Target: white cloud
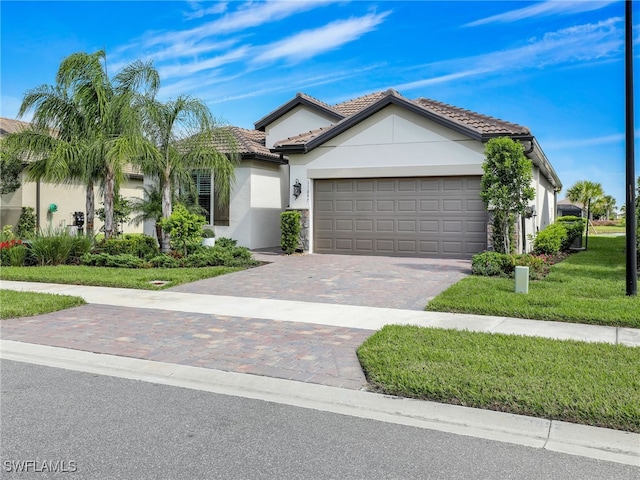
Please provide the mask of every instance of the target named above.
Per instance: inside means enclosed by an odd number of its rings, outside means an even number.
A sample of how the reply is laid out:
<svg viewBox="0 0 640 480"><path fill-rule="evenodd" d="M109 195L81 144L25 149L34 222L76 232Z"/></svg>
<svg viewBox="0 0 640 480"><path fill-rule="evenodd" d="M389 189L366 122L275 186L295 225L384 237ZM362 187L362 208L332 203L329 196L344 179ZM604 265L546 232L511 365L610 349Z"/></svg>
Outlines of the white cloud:
<svg viewBox="0 0 640 480"><path fill-rule="evenodd" d="M212 15L219 14L225 12L227 8L228 2L224 1L213 2L213 5L207 8L202 7L199 2L189 2L192 9L192 11L184 13L184 18L188 20L200 18L207 15Z"/></svg>
<svg viewBox="0 0 640 480"><path fill-rule="evenodd" d="M297 61L305 59L336 48L359 38L364 34L375 29L391 11L387 11L380 14L369 14L361 17L335 21L317 29L307 30L264 47L264 51L255 58L255 62L261 63L283 59L287 59Z"/></svg>
<svg viewBox="0 0 640 480"><path fill-rule="evenodd" d="M319 0L293 1L273 0L259 3L249 2L242 5L236 10L217 19L194 28L186 30L161 33L154 32L145 36L142 40L142 46L147 48L162 44L169 44L185 42L196 42L211 36L227 34L245 30L275 21L281 20L295 14L329 4L337 0Z"/></svg>
<svg viewBox="0 0 640 480"><path fill-rule="evenodd" d="M543 2L538 2L530 6L502 13L474 21L463 26L467 27L471 27L490 24L503 23L509 23L533 17L567 14L572 14L597 10L605 7L616 2L618 0L608 1L593 1L589 0L571 1L548 0Z"/></svg>
<svg viewBox="0 0 640 480"><path fill-rule="evenodd" d="M180 76L191 75L202 71L211 70L241 59L247 56L249 49L246 45L236 49L215 57L198 60L187 63L168 66L160 66L158 69L161 78L171 78Z"/></svg>
<svg viewBox="0 0 640 480"><path fill-rule="evenodd" d="M621 18L615 17L593 24L578 25L545 34L542 38L532 39L526 44L522 46L471 57L466 57L428 64L416 67L425 70L424 79L396 86L396 88L408 90L433 84L469 77L500 73L500 74L534 68L538 69L556 65L566 65L599 61L617 56L623 51L624 35Z"/></svg>

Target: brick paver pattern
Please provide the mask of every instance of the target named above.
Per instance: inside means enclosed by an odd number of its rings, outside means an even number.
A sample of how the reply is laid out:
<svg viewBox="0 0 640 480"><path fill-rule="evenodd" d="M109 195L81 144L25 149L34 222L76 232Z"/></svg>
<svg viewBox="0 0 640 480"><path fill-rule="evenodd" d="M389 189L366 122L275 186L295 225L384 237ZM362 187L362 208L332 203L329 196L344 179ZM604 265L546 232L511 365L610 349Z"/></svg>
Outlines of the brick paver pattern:
<svg viewBox="0 0 640 480"><path fill-rule="evenodd" d="M3 320L0 324L3 339L99 353L273 377L354 389L361 389L366 382L355 352L357 348L374 331L321 325L148 309L93 305L84 305L73 309L25 318Z"/></svg>
<svg viewBox="0 0 640 480"><path fill-rule="evenodd" d="M417 310L423 310L430 299L471 273L470 260L419 258L379 257L336 255L297 255L289 256L273 254L268 255L256 253L255 258L272 263L255 268L174 287L168 290L191 293L274 299Z"/></svg>

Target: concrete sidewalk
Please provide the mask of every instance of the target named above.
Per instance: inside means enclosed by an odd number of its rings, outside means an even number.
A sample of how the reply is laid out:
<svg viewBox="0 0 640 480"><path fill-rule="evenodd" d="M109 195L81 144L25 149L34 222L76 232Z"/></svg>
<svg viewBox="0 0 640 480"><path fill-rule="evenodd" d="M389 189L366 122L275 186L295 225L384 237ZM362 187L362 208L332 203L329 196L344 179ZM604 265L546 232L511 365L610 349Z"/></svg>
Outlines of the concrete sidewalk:
<svg viewBox="0 0 640 480"><path fill-rule="evenodd" d="M388 324L401 324L494 333L514 334L565 340L574 340L640 346L640 329L521 319L502 317L407 310L282 300L263 299L187 293L164 290L157 291L28 282L0 281L0 288L8 289L80 296L91 304L185 312L303 323L370 330L377 330Z"/></svg>
<svg viewBox="0 0 640 480"><path fill-rule="evenodd" d="M640 329L619 328L589 325L346 305L186 293L165 290L155 291L22 282L1 281L0 288L7 289L82 296L90 305L43 315L1 321L0 358L240 396L264 400L513 443L633 465L640 466L640 435L612 430L457 406L390 397L363 391L365 380L355 354L356 347L376 330L387 324L401 324L491 332L640 346Z"/></svg>

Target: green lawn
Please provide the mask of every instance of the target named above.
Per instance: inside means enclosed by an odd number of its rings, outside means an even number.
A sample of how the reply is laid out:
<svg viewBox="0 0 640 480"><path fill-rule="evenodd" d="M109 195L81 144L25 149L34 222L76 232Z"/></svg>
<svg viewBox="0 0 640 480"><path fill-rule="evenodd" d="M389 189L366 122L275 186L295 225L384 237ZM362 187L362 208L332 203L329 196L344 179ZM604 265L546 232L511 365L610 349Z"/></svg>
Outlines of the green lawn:
<svg viewBox="0 0 640 480"><path fill-rule="evenodd" d="M389 394L512 413L635 432L640 432L640 349L616 345L554 340L532 337L389 325L370 337L358 350L358 356L371 386L377 391Z"/></svg>
<svg viewBox="0 0 640 480"><path fill-rule="evenodd" d="M1 267L0 272L0 279L7 280L99 286L157 290L174 286L241 270L241 268L221 267L186 268L168 268L136 269L61 265L60 266L24 267ZM148 283L156 280L169 282L163 286L159 286Z"/></svg>
<svg viewBox="0 0 640 480"><path fill-rule="evenodd" d="M5 290L0 290L0 319L22 317L48 313L81 305L86 303L82 298L73 296Z"/></svg>
<svg viewBox="0 0 640 480"><path fill-rule="evenodd" d="M572 254L568 258L552 267L550 273L545 279L530 282L529 294L514 294L514 280L505 278L470 276L457 283L429 302L427 310L502 316L640 328L640 297L626 297L625 237L589 237L589 251Z"/></svg>

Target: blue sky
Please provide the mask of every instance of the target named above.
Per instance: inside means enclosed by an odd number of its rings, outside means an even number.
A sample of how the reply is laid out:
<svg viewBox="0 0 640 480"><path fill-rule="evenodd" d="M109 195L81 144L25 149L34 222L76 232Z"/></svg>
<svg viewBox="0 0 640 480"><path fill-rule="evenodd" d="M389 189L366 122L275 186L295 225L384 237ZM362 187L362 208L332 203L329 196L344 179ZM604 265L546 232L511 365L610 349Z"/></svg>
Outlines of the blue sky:
<svg viewBox="0 0 640 480"><path fill-rule="evenodd" d="M152 60L161 75L163 100L187 93L205 100L214 115L226 123L252 129L253 123L301 91L331 104L392 87L408 98L426 97L530 127L566 187L558 198L578 179L598 181L620 206L624 203L625 167L624 132L624 1L544 1L540 2L480 1L345 1L317 0L201 2L154 1L36 2L3 0L0 5L1 25L1 116L15 118L24 92L41 84L53 83L59 62L72 52L106 50L110 74L135 59ZM640 9L634 9L634 20L640 19Z"/></svg>

